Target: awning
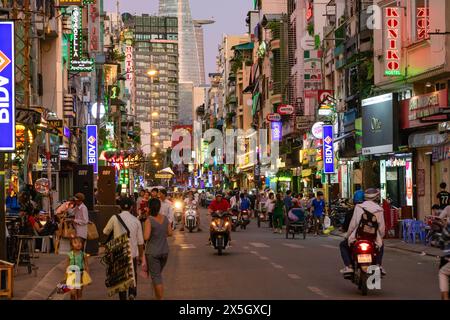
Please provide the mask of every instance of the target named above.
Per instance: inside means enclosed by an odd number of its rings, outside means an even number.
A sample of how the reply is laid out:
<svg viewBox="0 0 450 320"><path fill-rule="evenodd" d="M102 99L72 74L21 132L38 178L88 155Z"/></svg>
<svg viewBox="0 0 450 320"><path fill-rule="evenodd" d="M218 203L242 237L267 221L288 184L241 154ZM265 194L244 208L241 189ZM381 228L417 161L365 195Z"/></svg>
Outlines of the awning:
<svg viewBox="0 0 450 320"><path fill-rule="evenodd" d="M257 94L253 96L252 111L252 115L253 117L256 113L256 112L258 105L260 94L261 93L257 93Z"/></svg>
<svg viewBox="0 0 450 320"><path fill-rule="evenodd" d="M438 130L434 130L432 131L421 133L414 133L409 136L408 140L408 144L410 148L416 148L434 146L442 144L446 142L448 137L447 133L439 134Z"/></svg>
<svg viewBox="0 0 450 320"><path fill-rule="evenodd" d="M233 46L232 49L233 50L253 50L254 48L254 43L252 42L248 42L246 43L245 43Z"/></svg>

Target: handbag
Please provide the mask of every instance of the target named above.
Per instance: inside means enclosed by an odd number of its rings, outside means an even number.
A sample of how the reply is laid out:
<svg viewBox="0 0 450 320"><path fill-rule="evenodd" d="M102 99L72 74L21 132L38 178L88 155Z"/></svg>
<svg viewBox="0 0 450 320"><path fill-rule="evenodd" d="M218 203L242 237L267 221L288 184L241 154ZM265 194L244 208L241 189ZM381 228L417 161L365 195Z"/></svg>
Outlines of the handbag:
<svg viewBox="0 0 450 320"><path fill-rule="evenodd" d="M86 286L92 283L92 280L90 276L87 271L83 271L82 276L82 286Z"/></svg>
<svg viewBox="0 0 450 320"><path fill-rule="evenodd" d="M76 230L71 222L64 221L62 227L62 232L61 237L64 238L71 238L76 237Z"/></svg>
<svg viewBox="0 0 450 320"><path fill-rule="evenodd" d="M95 240L99 238L99 236L98 231L96 226L93 222L89 222L87 228L87 240Z"/></svg>

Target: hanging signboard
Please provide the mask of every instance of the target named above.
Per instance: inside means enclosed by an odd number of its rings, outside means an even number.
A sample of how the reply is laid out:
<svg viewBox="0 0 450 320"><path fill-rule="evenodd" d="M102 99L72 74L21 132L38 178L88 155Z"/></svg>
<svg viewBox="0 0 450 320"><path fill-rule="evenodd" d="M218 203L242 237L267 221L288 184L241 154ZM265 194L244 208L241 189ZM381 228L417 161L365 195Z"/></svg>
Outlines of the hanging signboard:
<svg viewBox="0 0 450 320"><path fill-rule="evenodd" d="M324 173L327 174L331 174L335 173L334 166L334 151L333 140L334 142L333 135L333 126L331 125L324 125L323 128L323 149L324 169Z"/></svg>
<svg viewBox="0 0 450 320"><path fill-rule="evenodd" d="M83 72L89 72L93 70L94 64L93 59L86 59L82 58L83 41L82 32L82 14L80 6L71 6L71 27L72 31L71 36L71 41L70 45L71 49L70 54L70 65L69 67L70 71Z"/></svg>
<svg viewBox="0 0 450 320"><path fill-rule="evenodd" d="M93 165L93 168L94 174L98 174L98 151L97 130L97 126L95 125L87 125L86 127L87 151L87 162L89 165Z"/></svg>
<svg viewBox="0 0 450 320"><path fill-rule="evenodd" d="M100 1L92 1L88 6L88 27L89 33L88 31L89 52L93 52L97 53L101 52L100 47Z"/></svg>
<svg viewBox="0 0 450 320"><path fill-rule="evenodd" d="M408 206L413 206L413 189L412 166L412 162L408 160L409 161L406 161L406 204Z"/></svg>
<svg viewBox="0 0 450 320"><path fill-rule="evenodd" d="M322 122L316 122L312 127L311 132L314 137L314 138L318 139L322 139L323 137L323 127L324 123Z"/></svg>
<svg viewBox="0 0 450 320"><path fill-rule="evenodd" d="M328 100L329 100L330 96L332 99L334 95L334 90L319 90L317 91L318 95L318 100L319 104L322 103L323 103Z"/></svg>
<svg viewBox="0 0 450 320"><path fill-rule="evenodd" d="M291 105L279 105L277 108L277 110L278 114L283 115L292 115L294 112L294 107Z"/></svg>
<svg viewBox="0 0 450 320"><path fill-rule="evenodd" d="M272 140L275 141L281 141L282 139L282 123L280 122L271 122L271 126Z"/></svg>
<svg viewBox="0 0 450 320"><path fill-rule="evenodd" d="M64 6L82 6L83 4L83 0L59 0L59 6L63 7Z"/></svg>
<svg viewBox="0 0 450 320"><path fill-rule="evenodd" d="M0 32L2 40L0 42L0 133L0 152L11 152L15 151L15 135L16 131L15 122L15 87L14 72L15 67L14 56L14 22L0 22Z"/></svg>
<svg viewBox="0 0 450 320"><path fill-rule="evenodd" d="M385 76L401 76L401 23L400 19L401 13L401 8L397 7L386 7L385 10L385 37L386 41L385 50Z"/></svg>
<svg viewBox="0 0 450 320"><path fill-rule="evenodd" d="M281 121L281 115L277 113L272 113L268 114L266 118L268 120L266 121L273 122L277 122Z"/></svg>
<svg viewBox="0 0 450 320"><path fill-rule="evenodd" d="M419 7L415 9L417 10L416 20L416 24L417 40L422 40L429 39L430 25L430 8L428 7Z"/></svg>

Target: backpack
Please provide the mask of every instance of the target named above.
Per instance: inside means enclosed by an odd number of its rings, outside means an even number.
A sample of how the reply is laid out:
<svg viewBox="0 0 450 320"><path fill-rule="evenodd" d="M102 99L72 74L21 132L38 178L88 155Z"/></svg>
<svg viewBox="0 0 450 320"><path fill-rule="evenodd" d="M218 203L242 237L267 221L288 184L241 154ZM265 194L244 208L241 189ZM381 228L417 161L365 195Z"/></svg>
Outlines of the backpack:
<svg viewBox="0 0 450 320"><path fill-rule="evenodd" d="M377 217L372 213L363 208L364 212L361 217L356 233L356 239L360 239L372 241L375 241L377 237L377 233L379 225L378 220L377 222Z"/></svg>

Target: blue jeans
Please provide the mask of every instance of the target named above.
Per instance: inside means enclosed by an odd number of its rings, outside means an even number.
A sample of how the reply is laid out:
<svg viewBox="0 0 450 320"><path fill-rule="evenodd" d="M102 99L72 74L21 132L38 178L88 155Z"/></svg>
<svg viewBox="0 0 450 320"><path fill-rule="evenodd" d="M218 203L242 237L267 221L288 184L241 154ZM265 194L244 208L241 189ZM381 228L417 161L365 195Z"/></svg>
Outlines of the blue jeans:
<svg viewBox="0 0 450 320"><path fill-rule="evenodd" d="M341 256L345 266L352 266L353 264L352 258L351 255L351 250L349 245L348 244L348 239L344 239L340 244L340 248ZM382 266L382 260L384 252L384 245L380 248L379 249L375 259L375 264Z"/></svg>

